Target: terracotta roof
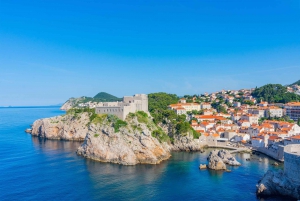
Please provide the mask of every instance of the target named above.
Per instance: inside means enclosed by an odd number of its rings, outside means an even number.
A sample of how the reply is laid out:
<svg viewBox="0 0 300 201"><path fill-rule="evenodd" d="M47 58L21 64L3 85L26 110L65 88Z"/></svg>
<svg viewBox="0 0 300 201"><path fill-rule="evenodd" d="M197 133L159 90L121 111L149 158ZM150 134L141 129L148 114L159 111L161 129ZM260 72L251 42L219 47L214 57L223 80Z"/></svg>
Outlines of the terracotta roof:
<svg viewBox="0 0 300 201"><path fill-rule="evenodd" d="M293 139L300 139L300 135L297 135L295 136L290 137Z"/></svg>
<svg viewBox="0 0 300 201"><path fill-rule="evenodd" d="M213 137L220 137L220 135L216 133L212 134Z"/></svg>
<svg viewBox="0 0 300 201"><path fill-rule="evenodd" d="M288 106L300 106L300 102L290 102L284 105Z"/></svg>

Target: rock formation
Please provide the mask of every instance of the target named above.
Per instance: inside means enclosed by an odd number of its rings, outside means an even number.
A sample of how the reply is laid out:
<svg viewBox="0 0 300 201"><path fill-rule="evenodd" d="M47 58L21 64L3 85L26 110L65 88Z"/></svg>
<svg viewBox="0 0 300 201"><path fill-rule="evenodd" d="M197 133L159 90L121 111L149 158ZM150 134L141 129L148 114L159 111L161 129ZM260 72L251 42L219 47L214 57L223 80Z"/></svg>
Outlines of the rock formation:
<svg viewBox="0 0 300 201"><path fill-rule="evenodd" d="M194 139L193 136L188 136L190 135L184 136L182 136L176 133L175 125L169 122L168 122L165 124L160 123L159 125L165 133L168 133L168 135L173 137L174 138L174 142L170 147L172 151L202 151L203 149L203 148L198 139Z"/></svg>
<svg viewBox="0 0 300 201"><path fill-rule="evenodd" d="M121 128L119 133L115 133L111 126L97 126L91 125L85 139L84 143L77 149L77 154L92 159L104 162L108 162L117 163L125 165L134 165L140 163L146 163L155 164L159 163L163 160L167 159L171 156L170 153L163 148L156 138L151 137L150 131L146 129L141 132L137 131L132 132L127 128Z"/></svg>
<svg viewBox="0 0 300 201"><path fill-rule="evenodd" d="M258 183L256 187L257 187L257 194L265 196L268 195L280 195L292 197L299 200L300 198L300 144L291 144L284 147L284 171L281 170L276 172L268 171L264 176Z"/></svg>
<svg viewBox="0 0 300 201"><path fill-rule="evenodd" d="M172 148L166 143L161 143L155 138L151 136L151 131L158 129L148 117L148 124L139 122L136 116L127 119L123 126L122 126L116 130L115 125L117 119L111 120L108 119L107 115L94 122L90 120L92 113L84 112L77 113L75 112L60 116L36 120L32 126L32 135L49 139L80 140L85 142L78 148L77 153L85 157L100 161L116 163L127 165L134 165L138 163L145 163L156 164L171 157L169 150Z"/></svg>
<svg viewBox="0 0 300 201"><path fill-rule="evenodd" d="M199 140L196 139L196 140L191 136L180 136L178 135L174 137L174 144L172 146L172 150L175 151L201 151L202 149L201 144L200 146Z"/></svg>
<svg viewBox="0 0 300 201"><path fill-rule="evenodd" d="M60 109L63 110L67 111L68 110L75 106L76 104L80 99L80 98L75 99L77 98L71 98L65 102L61 107Z"/></svg>
<svg viewBox="0 0 300 201"><path fill-rule="evenodd" d="M72 140L83 141L87 133L88 129L87 125L89 121L89 117L87 113L83 113L79 115L66 115L49 118L40 119L35 121L32 126L32 130L31 135L41 137L49 139L55 139Z"/></svg>
<svg viewBox="0 0 300 201"><path fill-rule="evenodd" d="M209 169L218 170L226 170L226 165L224 164L233 165L233 166L242 165L228 152L230 151L224 150L214 150L212 151L211 151L208 157L208 161L209 161L208 167Z"/></svg>
<svg viewBox="0 0 300 201"><path fill-rule="evenodd" d="M226 170L226 166L224 162L222 160L217 154L217 152L216 154L214 150L213 152L211 152L208 158L209 163L208 166L209 169L218 170Z"/></svg>
<svg viewBox="0 0 300 201"><path fill-rule="evenodd" d="M264 176L258 183L256 187L257 187L257 194L261 196L280 195L288 196L292 197L296 199L300 199L300 184L298 184L292 181L287 177L285 175L283 171L279 170L278 172L274 172L269 170Z"/></svg>
<svg viewBox="0 0 300 201"><path fill-rule="evenodd" d="M223 149L218 152L218 156L222 159L224 163L229 165L236 166L240 166L241 164L232 156L228 150L225 150Z"/></svg>

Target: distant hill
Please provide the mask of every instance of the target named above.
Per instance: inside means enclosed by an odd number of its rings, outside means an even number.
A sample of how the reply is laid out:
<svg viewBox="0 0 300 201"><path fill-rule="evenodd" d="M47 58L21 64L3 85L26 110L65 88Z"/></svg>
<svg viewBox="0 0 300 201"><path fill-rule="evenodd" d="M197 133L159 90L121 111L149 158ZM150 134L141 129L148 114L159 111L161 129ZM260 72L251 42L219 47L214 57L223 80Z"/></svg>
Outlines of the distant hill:
<svg viewBox="0 0 300 201"><path fill-rule="evenodd" d="M82 103L86 103L90 101L93 102L107 102L122 101L122 98L118 98L118 97L112 95L105 92L101 92L92 98L92 97L83 96L78 98L71 98L68 100L62 105L61 110L68 110L72 108L76 107L80 104Z"/></svg>
<svg viewBox="0 0 300 201"><path fill-rule="evenodd" d="M295 82L289 85L289 86L296 85L300 85L300 80L299 80Z"/></svg>
<svg viewBox="0 0 300 201"><path fill-rule="evenodd" d="M261 100L266 101L270 103L285 103L295 101L300 101L300 96L296 94L288 92L286 87L281 85L282 84L268 84L261 87L257 88L252 92L252 96L253 96L259 100L257 101Z"/></svg>
<svg viewBox="0 0 300 201"><path fill-rule="evenodd" d="M109 102L118 101L122 101L122 98L118 98L118 97L112 95L105 92L101 92L99 93L95 96L92 98L95 99L96 102Z"/></svg>

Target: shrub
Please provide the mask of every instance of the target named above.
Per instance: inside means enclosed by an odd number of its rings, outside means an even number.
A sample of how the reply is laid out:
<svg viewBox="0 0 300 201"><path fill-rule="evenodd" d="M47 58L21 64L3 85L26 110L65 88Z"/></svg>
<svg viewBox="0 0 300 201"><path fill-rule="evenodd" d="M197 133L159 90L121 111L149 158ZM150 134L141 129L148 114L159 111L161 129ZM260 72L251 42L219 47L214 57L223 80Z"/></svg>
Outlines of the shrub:
<svg viewBox="0 0 300 201"><path fill-rule="evenodd" d="M94 137L98 137L100 135L98 134L94 134Z"/></svg>
<svg viewBox="0 0 300 201"><path fill-rule="evenodd" d="M119 119L117 120L116 121L113 126L114 126L115 132L119 132L119 129L122 127L127 126L127 122L123 121Z"/></svg>
<svg viewBox="0 0 300 201"><path fill-rule="evenodd" d="M192 133L193 131L193 137L194 139L198 139L201 135L202 134L197 132L193 129Z"/></svg>
<svg viewBox="0 0 300 201"><path fill-rule="evenodd" d="M160 128L158 129L153 131L151 135L156 138L161 142L170 142L170 137Z"/></svg>

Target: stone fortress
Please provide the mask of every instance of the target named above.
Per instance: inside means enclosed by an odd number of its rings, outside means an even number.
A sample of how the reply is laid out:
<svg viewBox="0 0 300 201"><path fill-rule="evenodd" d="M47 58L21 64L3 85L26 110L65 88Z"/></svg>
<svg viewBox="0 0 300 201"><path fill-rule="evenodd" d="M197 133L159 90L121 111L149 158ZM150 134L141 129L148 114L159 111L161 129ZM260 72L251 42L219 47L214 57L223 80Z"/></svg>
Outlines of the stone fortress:
<svg viewBox="0 0 300 201"><path fill-rule="evenodd" d="M133 96L124 96L122 102L105 102L101 103L101 105L97 107L96 108L95 110L97 114L112 114L123 120L125 120L126 116L130 113L134 113L138 111L141 111L148 112L148 96L145 94L136 94Z"/></svg>

